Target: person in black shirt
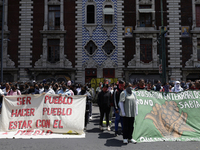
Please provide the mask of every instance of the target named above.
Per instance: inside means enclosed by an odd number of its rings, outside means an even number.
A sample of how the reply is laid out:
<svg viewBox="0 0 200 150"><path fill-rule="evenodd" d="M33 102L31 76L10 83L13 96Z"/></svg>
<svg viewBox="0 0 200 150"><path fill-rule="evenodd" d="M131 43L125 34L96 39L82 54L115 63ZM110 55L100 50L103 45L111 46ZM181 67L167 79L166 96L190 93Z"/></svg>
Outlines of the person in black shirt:
<svg viewBox="0 0 200 150"><path fill-rule="evenodd" d="M110 106L111 100L111 94L109 90L108 92L108 84L103 84L103 88L101 92L99 93L97 101L99 107L100 113L100 123L99 121L100 126L100 130L103 130L103 119L105 112L106 114L106 122L107 130L110 131L109 122L109 116L111 105Z"/></svg>
<svg viewBox="0 0 200 150"><path fill-rule="evenodd" d="M125 82L121 80L119 80L119 83L117 88L114 92L113 97L114 101L114 105L115 119L115 136L119 135L118 134L118 125L120 121L121 124L122 130L123 132L123 120L121 116L119 115L120 113L120 109L118 105L119 101L119 98L122 91L124 90Z"/></svg>

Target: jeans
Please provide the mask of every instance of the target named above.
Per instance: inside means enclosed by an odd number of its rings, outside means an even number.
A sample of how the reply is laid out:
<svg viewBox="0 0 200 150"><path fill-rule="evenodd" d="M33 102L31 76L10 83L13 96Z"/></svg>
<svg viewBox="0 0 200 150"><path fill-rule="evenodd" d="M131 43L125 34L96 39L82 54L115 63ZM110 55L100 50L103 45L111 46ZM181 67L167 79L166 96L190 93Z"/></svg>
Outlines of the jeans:
<svg viewBox="0 0 200 150"><path fill-rule="evenodd" d="M123 117L122 117L118 114L120 114L120 108L117 110L119 111L117 114L115 110L114 114L115 112L115 132L118 132L118 125L120 121L122 129L123 131Z"/></svg>

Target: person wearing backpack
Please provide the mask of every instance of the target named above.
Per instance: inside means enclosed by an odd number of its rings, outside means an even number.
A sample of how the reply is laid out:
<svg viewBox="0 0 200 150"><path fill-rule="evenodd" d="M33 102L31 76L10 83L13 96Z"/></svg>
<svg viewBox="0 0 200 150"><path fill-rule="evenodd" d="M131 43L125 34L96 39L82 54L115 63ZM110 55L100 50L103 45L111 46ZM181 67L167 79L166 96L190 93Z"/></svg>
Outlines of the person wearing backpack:
<svg viewBox="0 0 200 150"><path fill-rule="evenodd" d="M20 89L19 91L17 88L17 84L13 84L11 87L11 89L7 94L8 96L15 95L21 95Z"/></svg>
<svg viewBox="0 0 200 150"><path fill-rule="evenodd" d="M120 95L119 108L120 106L121 112L120 114L123 118L123 143L128 144L128 142L130 142L136 144L137 142L132 137L133 132L134 128L134 124L135 118L138 113L138 107L136 94L132 91L131 85L128 81L125 85L125 89Z"/></svg>

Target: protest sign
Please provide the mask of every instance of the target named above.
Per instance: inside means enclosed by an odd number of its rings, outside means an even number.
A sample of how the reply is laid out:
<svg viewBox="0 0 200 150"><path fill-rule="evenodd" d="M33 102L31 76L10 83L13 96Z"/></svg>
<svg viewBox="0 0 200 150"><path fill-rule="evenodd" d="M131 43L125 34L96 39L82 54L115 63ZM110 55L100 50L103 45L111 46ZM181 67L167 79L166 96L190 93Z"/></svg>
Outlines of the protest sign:
<svg viewBox="0 0 200 150"><path fill-rule="evenodd" d="M200 119L199 115L200 109L200 91L186 91L178 93L163 93L159 92L142 90L135 91L137 97L138 107L138 115L136 118L134 127L133 138L140 142L145 142L166 141L200 141Z"/></svg>
<svg viewBox="0 0 200 150"><path fill-rule="evenodd" d="M8 96L4 97L2 108L2 113L0 119L0 138L3 137L8 136L18 137L22 136L33 137L39 136L40 137L54 137L53 135L56 133L65 134L63 135L72 134L83 135L85 112L86 100L86 96L70 96L72 97L53 95L48 94L46 95L40 95L34 94L36 95L28 95ZM55 135L57 136L66 137L61 135Z"/></svg>

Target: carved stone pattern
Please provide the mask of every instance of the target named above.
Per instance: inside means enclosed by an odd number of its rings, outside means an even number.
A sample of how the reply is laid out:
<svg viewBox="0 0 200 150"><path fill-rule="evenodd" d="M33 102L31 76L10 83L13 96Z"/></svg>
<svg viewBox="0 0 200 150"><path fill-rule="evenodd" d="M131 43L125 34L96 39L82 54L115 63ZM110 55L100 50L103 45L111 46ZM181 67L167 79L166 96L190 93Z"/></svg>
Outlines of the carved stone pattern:
<svg viewBox="0 0 200 150"><path fill-rule="evenodd" d="M99 68L99 66L97 62L93 59L90 57L91 58L82 65L83 69L88 68Z"/></svg>
<svg viewBox="0 0 200 150"><path fill-rule="evenodd" d="M108 59L102 63L101 68L116 68L117 66L110 58L106 58Z"/></svg>

